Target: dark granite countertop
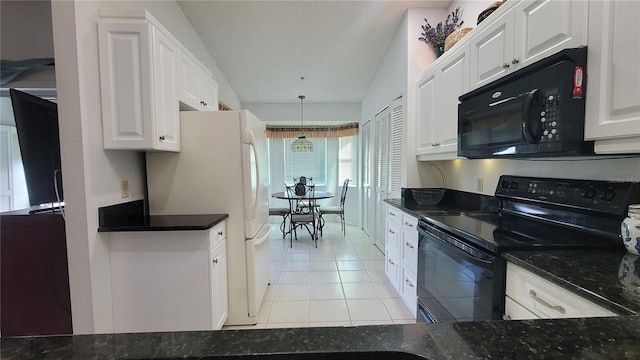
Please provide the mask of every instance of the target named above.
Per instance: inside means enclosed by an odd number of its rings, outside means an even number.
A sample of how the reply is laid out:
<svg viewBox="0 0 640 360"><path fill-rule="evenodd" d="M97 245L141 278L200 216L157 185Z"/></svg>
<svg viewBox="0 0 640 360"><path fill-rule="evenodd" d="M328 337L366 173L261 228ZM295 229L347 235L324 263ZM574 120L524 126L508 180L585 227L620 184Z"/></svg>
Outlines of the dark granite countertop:
<svg viewBox="0 0 640 360"><path fill-rule="evenodd" d="M640 318L633 316L620 317L522 321L498 321L433 324L387 325L352 327L239 330L229 330L202 332L179 332L64 336L13 338L2 338L1 359L160 359L195 358L218 359L223 355L274 354L312 352L365 352L382 351L414 354L426 359L587 359L640 359ZM371 354L358 359L394 359L392 352L375 357ZM333 359L331 355L313 359ZM411 357L404 356L397 359L407 359ZM343 358L354 359L353 355ZM303 360L305 357L292 357Z"/></svg>
<svg viewBox="0 0 640 360"><path fill-rule="evenodd" d="M206 230L211 228L227 218L229 214L204 214L182 215L146 215L143 200L136 200L130 202L102 207L98 208L99 220L99 225L98 232L121 232L144 231L175 231L198 230Z"/></svg>
<svg viewBox="0 0 640 360"><path fill-rule="evenodd" d="M121 232L144 231L174 231L197 230L206 230L211 228L227 218L229 214L200 214L196 215L156 215L146 216L142 218L136 219L137 221L114 224L107 226L100 226L97 232Z"/></svg>

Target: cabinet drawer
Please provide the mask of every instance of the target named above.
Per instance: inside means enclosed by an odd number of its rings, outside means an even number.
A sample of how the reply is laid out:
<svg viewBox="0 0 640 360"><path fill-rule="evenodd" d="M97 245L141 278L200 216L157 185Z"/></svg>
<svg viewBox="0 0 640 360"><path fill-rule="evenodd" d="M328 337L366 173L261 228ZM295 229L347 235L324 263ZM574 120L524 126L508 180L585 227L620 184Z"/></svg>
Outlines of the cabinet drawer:
<svg viewBox="0 0 640 360"><path fill-rule="evenodd" d="M540 318L565 318L588 317L616 316L616 314L577 295L539 276L529 272L511 263L507 263L506 295Z"/></svg>
<svg viewBox="0 0 640 360"><path fill-rule="evenodd" d="M412 216L405 213L403 216L402 226L404 231L415 232L415 235L417 239L417 229L418 219Z"/></svg>
<svg viewBox="0 0 640 360"><path fill-rule="evenodd" d="M386 218L391 221L399 225L402 223L402 212L398 209L392 206L388 205L387 208Z"/></svg>
<svg viewBox="0 0 640 360"><path fill-rule="evenodd" d="M225 221L222 221L222 222L216 225L211 229L210 234L210 249L212 249L225 240L226 236L226 234Z"/></svg>

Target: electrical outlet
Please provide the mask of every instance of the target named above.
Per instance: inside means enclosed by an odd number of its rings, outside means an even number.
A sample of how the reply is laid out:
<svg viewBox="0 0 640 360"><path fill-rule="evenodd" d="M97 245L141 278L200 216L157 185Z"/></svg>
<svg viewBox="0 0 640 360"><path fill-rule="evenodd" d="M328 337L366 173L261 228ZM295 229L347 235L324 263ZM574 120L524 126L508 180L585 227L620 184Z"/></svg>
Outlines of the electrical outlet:
<svg viewBox="0 0 640 360"><path fill-rule="evenodd" d="M129 189L128 180L121 180L121 186L120 184L121 192L121 198L128 198L129 196Z"/></svg>
<svg viewBox="0 0 640 360"><path fill-rule="evenodd" d="M478 177L477 180L477 191L483 191L483 183L484 179L480 177Z"/></svg>

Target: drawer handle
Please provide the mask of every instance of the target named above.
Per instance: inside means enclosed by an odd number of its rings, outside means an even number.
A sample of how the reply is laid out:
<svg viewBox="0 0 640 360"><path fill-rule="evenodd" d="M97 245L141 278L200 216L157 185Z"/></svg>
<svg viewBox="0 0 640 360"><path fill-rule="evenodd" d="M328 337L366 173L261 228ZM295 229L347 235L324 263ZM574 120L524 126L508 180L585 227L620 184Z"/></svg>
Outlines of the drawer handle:
<svg viewBox="0 0 640 360"><path fill-rule="evenodd" d="M396 214L392 212L390 212L388 213L392 216L396 216Z"/></svg>
<svg viewBox="0 0 640 360"><path fill-rule="evenodd" d="M218 263L218 259L214 259L212 262L216 264Z"/></svg>
<svg viewBox="0 0 640 360"><path fill-rule="evenodd" d="M414 249L415 247L409 243L407 242L405 245L411 249Z"/></svg>
<svg viewBox="0 0 640 360"><path fill-rule="evenodd" d="M557 311L562 314L566 313L565 309L561 306L557 305L552 305L546 301L538 297L536 292L533 290L529 290L529 294L531 298L532 298L539 303L548 308Z"/></svg>
<svg viewBox="0 0 640 360"><path fill-rule="evenodd" d="M405 222L405 225L410 227L414 227L413 226L411 223Z"/></svg>
<svg viewBox="0 0 640 360"><path fill-rule="evenodd" d="M409 287L413 288L415 286L407 279L406 278L405 282Z"/></svg>
<svg viewBox="0 0 640 360"><path fill-rule="evenodd" d="M218 234L218 235L222 236L223 235L223 231L219 231Z"/></svg>
<svg viewBox="0 0 640 360"><path fill-rule="evenodd" d="M395 264L390 258L388 261L391 265L395 265Z"/></svg>
<svg viewBox="0 0 640 360"><path fill-rule="evenodd" d="M163 135L159 137L160 142L161 141L163 141L167 138Z"/></svg>

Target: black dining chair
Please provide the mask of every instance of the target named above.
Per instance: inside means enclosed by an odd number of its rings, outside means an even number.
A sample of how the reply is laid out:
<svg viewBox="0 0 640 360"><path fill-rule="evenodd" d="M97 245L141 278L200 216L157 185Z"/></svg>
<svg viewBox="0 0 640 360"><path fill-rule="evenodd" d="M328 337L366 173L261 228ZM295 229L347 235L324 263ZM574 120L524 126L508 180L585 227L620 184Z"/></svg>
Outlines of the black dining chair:
<svg viewBox="0 0 640 360"><path fill-rule="evenodd" d="M282 222L280 225L280 230L282 231L283 237L283 239L286 235L286 221L289 215L289 208L281 207L283 208L269 208L269 216L282 216Z"/></svg>
<svg viewBox="0 0 640 360"><path fill-rule="evenodd" d="M344 207L348 185L351 179L346 179L344 182L341 194L340 200L340 204L337 206L322 206L319 208L320 216L320 229L322 229L324 224L325 220L323 216L325 214L334 214L339 216L341 221L341 226L343 231L343 235L346 235L345 222L344 211Z"/></svg>
<svg viewBox="0 0 640 360"><path fill-rule="evenodd" d="M297 228L305 227L317 247L317 229L319 222L319 215L315 208L315 201L314 197L315 189L315 185L304 185L299 183L295 185L286 187L289 204L289 220L290 246L292 247L294 235L297 242ZM309 206L302 206L306 203Z"/></svg>

